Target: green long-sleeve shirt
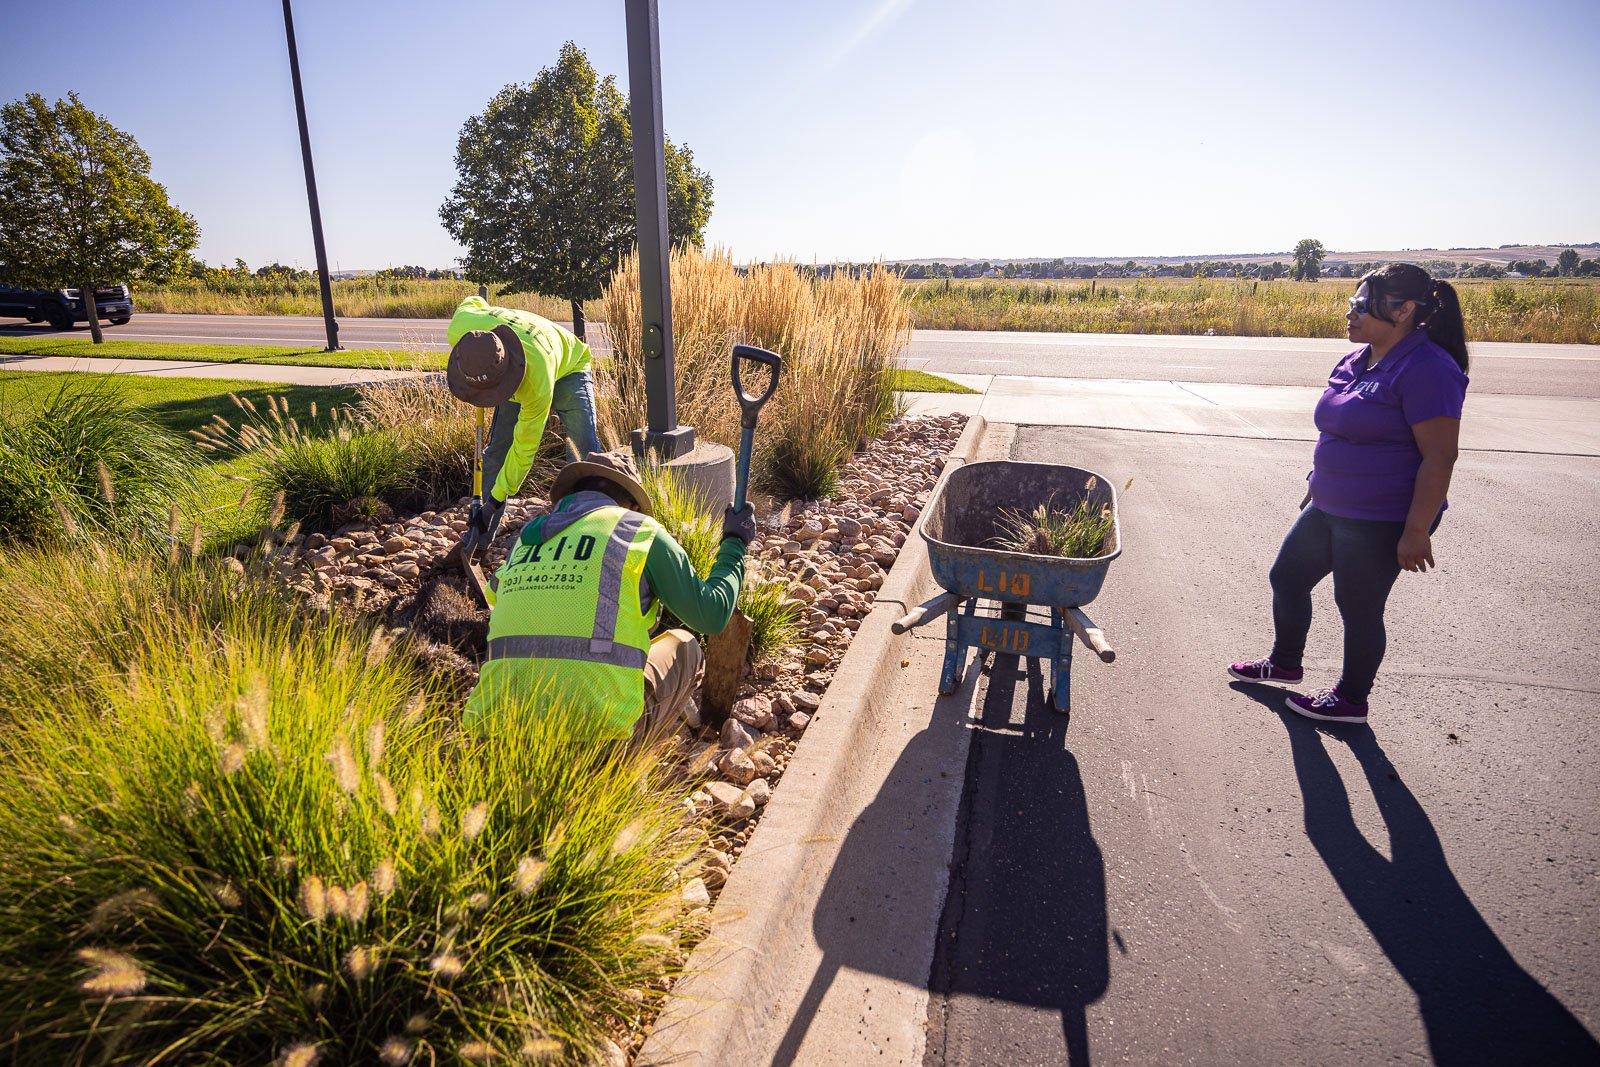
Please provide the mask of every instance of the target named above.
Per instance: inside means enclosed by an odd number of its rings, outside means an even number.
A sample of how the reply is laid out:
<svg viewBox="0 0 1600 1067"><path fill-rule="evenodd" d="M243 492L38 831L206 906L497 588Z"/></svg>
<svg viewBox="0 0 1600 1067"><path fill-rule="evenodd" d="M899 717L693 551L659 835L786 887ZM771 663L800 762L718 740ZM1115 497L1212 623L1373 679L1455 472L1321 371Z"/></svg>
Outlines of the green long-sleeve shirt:
<svg viewBox="0 0 1600 1067"><path fill-rule="evenodd" d="M653 539L645 564L643 596L656 598L692 631L705 635L715 635L725 628L737 605L744 574L745 545L738 538L728 537L722 541L708 576L702 581L684 549L664 530ZM612 505L613 501L601 494L580 491L560 500L551 515L573 510L588 510L599 504ZM542 530L547 516L539 516L524 527L519 538L523 544L541 544L544 540ZM492 588L488 592L492 607L496 598Z"/></svg>

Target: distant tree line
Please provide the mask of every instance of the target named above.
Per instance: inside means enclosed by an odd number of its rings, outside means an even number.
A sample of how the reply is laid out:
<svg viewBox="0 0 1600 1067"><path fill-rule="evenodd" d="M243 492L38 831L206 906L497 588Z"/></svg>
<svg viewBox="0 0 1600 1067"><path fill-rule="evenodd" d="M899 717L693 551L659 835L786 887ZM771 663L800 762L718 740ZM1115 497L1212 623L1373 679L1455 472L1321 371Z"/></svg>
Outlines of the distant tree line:
<svg viewBox="0 0 1600 1067"><path fill-rule="evenodd" d="M212 267L200 260L190 257L184 277L193 280L203 280L222 277L237 279L247 278L301 280L317 278L317 270L304 269L275 262L253 269L241 258L236 258L232 266ZM392 280L461 280L464 276L461 270L452 268L432 269L414 265L406 265L399 267L389 267L366 275L381 281Z"/></svg>
<svg viewBox="0 0 1600 1067"><path fill-rule="evenodd" d="M892 262L887 265L906 279L969 279L973 278L1048 279L1136 278L1140 277L1231 278L1271 280L1294 276L1293 259L1263 263L1228 261L1188 261L1174 264L1128 261L1077 262L1054 258L1048 261L1010 262L985 261L953 263ZM1504 265L1439 259L1416 261L1435 277L1499 279L1512 272L1528 277L1600 277L1600 259L1581 259L1575 250L1567 248L1553 265L1544 260L1516 260ZM1377 264L1322 261L1319 272L1322 278L1357 278ZM866 264L841 264L840 268L863 269Z"/></svg>

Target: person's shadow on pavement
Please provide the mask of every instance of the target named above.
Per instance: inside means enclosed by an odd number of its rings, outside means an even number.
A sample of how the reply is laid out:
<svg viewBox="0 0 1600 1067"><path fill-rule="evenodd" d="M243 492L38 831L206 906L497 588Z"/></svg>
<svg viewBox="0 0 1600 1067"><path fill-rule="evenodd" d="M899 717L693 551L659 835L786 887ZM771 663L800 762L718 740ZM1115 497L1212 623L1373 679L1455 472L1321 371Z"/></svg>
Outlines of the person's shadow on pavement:
<svg viewBox="0 0 1600 1067"><path fill-rule="evenodd" d="M1458 883L1428 815L1401 778L1368 726L1323 726L1284 710L1285 691L1258 683L1234 682L1232 687L1278 713L1286 729L1302 793L1306 834L1350 903L1396 969L1416 994L1434 1062L1441 1064L1559 1064L1600 1063L1600 1045L1565 1006L1519 965ZM1324 737L1346 745L1358 761L1387 828L1392 859L1386 857L1368 841L1354 821L1347 787L1325 747Z"/></svg>
<svg viewBox="0 0 1600 1067"><path fill-rule="evenodd" d="M1013 1046L1002 1033L1023 1017L1013 1016L1003 1027L971 1025L1000 1002L1059 1012L1067 1062L1076 1067L1090 1063L1085 1009L1103 996L1109 985L1108 928L1104 860L1090 826L1086 794L1077 760L1066 746L1069 717L1050 707L1039 661L999 655L993 665L979 729L973 738L950 891L943 917L930 986L933 997L929 1064L999 1062ZM1023 724L1009 722L1018 683L1026 684L1027 700Z"/></svg>

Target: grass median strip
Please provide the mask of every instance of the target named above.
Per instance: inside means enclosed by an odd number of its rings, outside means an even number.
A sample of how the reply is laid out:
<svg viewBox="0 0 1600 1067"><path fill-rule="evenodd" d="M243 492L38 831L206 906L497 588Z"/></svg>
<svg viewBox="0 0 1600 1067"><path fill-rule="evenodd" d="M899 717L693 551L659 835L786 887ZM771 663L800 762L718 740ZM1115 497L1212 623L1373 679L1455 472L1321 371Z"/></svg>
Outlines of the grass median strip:
<svg viewBox="0 0 1600 1067"><path fill-rule="evenodd" d="M110 340L96 346L86 337L24 337L0 336L0 355L18 355L117 359L198 361L229 364L248 364L357 369L387 369L443 371L447 353L400 350L357 349L330 353L309 347Z"/></svg>
<svg viewBox="0 0 1600 1067"><path fill-rule="evenodd" d="M974 394L978 391L944 377L918 370L900 369L894 371L894 389L898 391L961 394Z"/></svg>

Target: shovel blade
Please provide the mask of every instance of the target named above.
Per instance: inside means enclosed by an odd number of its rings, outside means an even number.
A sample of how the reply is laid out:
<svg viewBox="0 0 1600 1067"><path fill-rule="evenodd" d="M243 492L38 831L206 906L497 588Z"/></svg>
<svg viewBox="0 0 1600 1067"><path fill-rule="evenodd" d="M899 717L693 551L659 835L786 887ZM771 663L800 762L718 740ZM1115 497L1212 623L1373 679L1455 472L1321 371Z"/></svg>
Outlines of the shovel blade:
<svg viewBox="0 0 1600 1067"><path fill-rule="evenodd" d="M752 622L744 613L736 610L722 633L707 637L705 671L702 696L702 719L709 725L720 727L728 716L742 682L751 639Z"/></svg>

